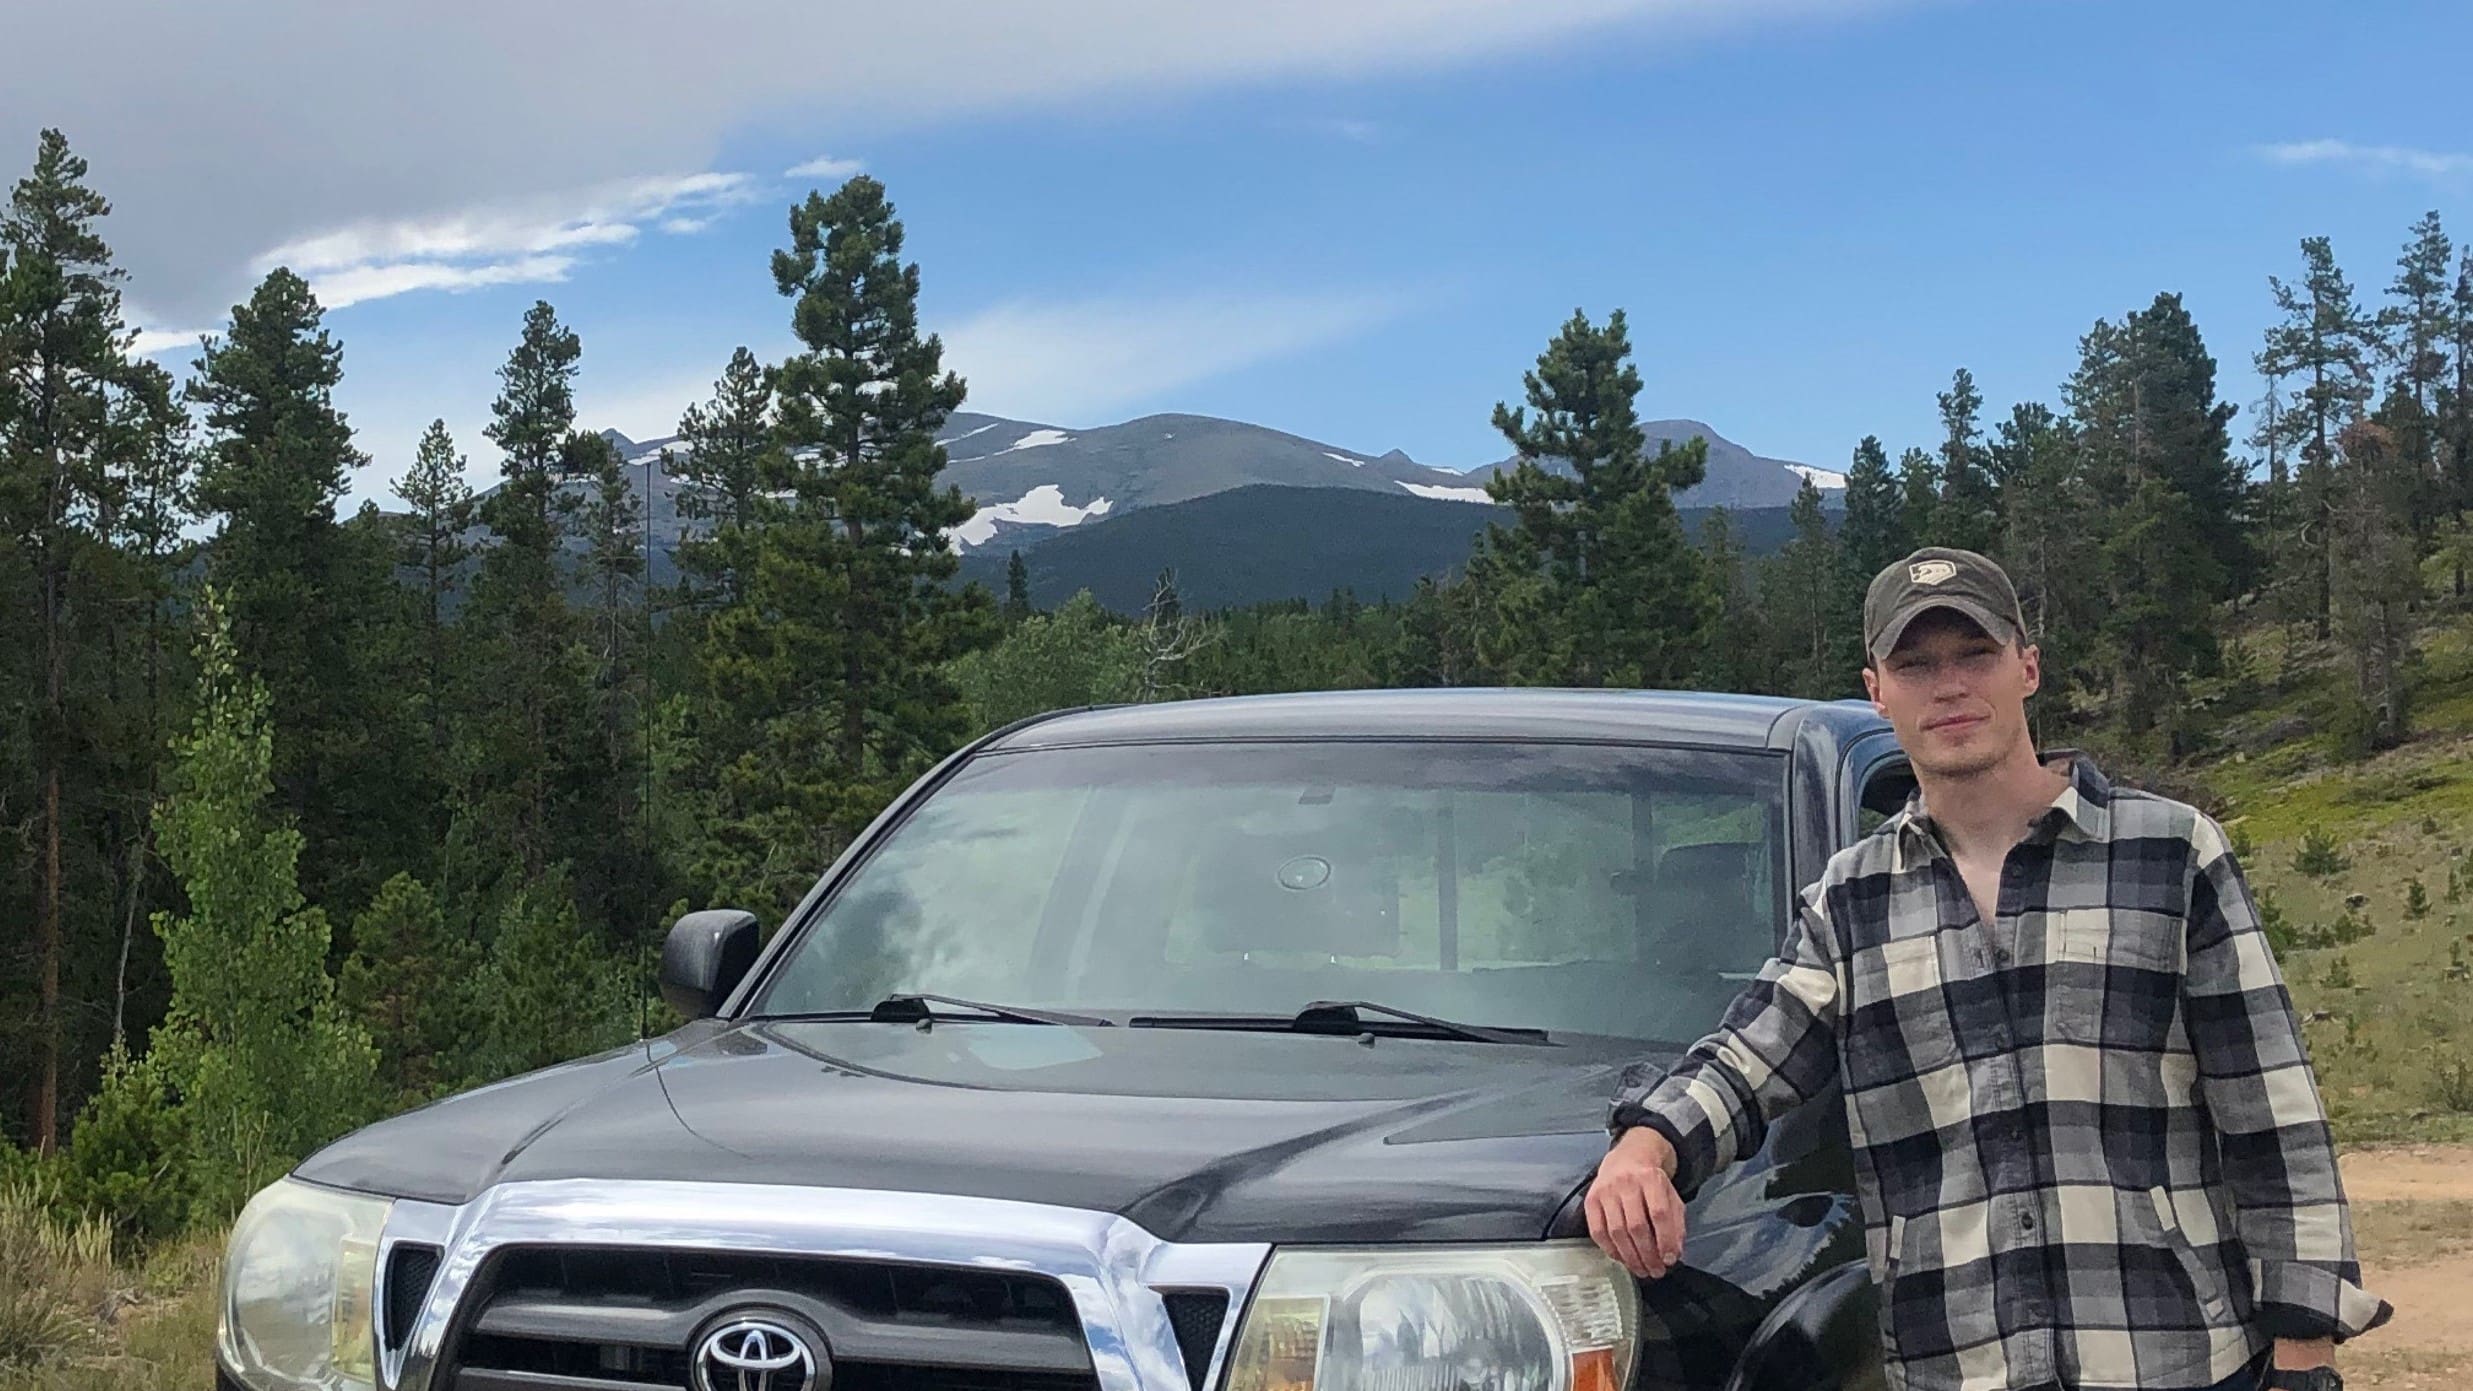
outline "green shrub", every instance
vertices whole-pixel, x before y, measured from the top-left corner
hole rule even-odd
[[[505,907],[482,972],[480,998],[489,1003],[476,1081],[492,1080],[602,1051],[636,1036],[636,998],[627,964],[581,927],[564,868],[558,866],[540,880],[523,887]]]
[[[2435,1106],[2450,1113],[2473,1113],[2473,1054],[2462,1047],[2439,1045],[2430,1050],[2427,1078],[2429,1098]]]
[[[2326,988],[2334,990],[2353,990],[2358,988],[2358,982],[2348,958],[2340,955],[2329,962],[2322,977],[2322,983]]]
[[[2292,861],[2295,871],[2314,878],[2329,878],[2350,868],[2352,860],[2342,853],[2332,836],[2315,826],[2305,830],[2301,846]]]
[[[2420,919],[2427,916],[2431,902],[2427,889],[2419,878],[2415,877],[2408,881],[2406,905],[2406,913],[2409,918]]]
[[[117,1051],[106,1060],[104,1081],[78,1114],[60,1171],[60,1197],[70,1208],[106,1217],[125,1251],[175,1234],[186,1225],[193,1188],[186,1163],[188,1142],[186,1119],[165,1085],[160,1069],[145,1061],[133,1062]]]
[[[2261,930],[2273,954],[2280,958],[2301,948],[2277,894],[2271,889],[2261,889],[2255,892],[2255,906]]]
[[[2245,826],[2237,823],[2229,828],[2228,839],[2228,846],[2237,861],[2246,865],[2255,859],[2255,846]]]

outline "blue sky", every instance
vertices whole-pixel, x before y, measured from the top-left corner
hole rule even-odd
[[[2326,233],[2365,294],[2384,288],[2410,222],[2431,207],[2473,236],[2473,148],[2455,59],[2473,51],[2473,7],[2454,2],[2326,5],[2106,0],[1740,0],[1735,6],[1614,0],[1400,6],[1330,0],[1238,34],[1160,31],[1089,63],[1075,47],[1124,28],[1106,3],[1005,7],[944,2],[945,16],[985,20],[942,61],[936,33],[847,34],[841,71],[905,73],[868,101],[806,90],[796,70],[733,80],[729,60],[682,55],[651,115],[622,108],[645,71],[615,71],[616,113],[537,131],[543,145],[460,184],[454,149],[430,158],[416,117],[378,105],[355,149],[309,149],[260,121],[218,141],[268,140],[268,162],[328,160],[342,170],[327,202],[234,225],[223,264],[166,233],[199,199],[140,155],[144,114],[108,113],[94,176],[138,225],[131,299],[158,332],[205,328],[273,254],[316,261],[334,310],[373,491],[406,460],[421,424],[444,414],[485,479],[496,459],[480,433],[497,366],[532,298],[549,297],[583,336],[586,421],[661,434],[742,341],[776,357],[790,345],[765,263],[804,180],[781,172],[823,156],[885,180],[924,270],[924,317],[974,384],[971,406],[1072,427],[1170,409],[1240,417],[1366,452],[1400,447],[1427,463],[1470,467],[1506,452],[1487,416],[1571,310],[1629,310],[1650,414],[1694,416],[1759,452],[1837,468],[1865,432],[1899,447],[1935,437],[1933,394],[1964,364],[1993,405],[2054,396],[2086,327],[2172,289],[2186,294],[2237,402],[2258,395],[2248,362],[2271,312],[2266,276],[2295,273],[2300,237]],[[431,71],[430,100],[486,104],[522,74],[457,57]],[[424,279],[507,283],[378,293]]]

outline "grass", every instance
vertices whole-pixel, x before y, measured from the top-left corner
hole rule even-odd
[[[2449,968],[2473,951],[2473,622],[2457,615],[2424,630],[2411,739],[2367,759],[2349,759],[2328,733],[2345,680],[2338,654],[2311,644],[2298,649],[2289,680],[2261,679],[2285,669],[2282,634],[2253,635],[2250,679],[2237,696],[2227,692],[2221,753],[2191,768],[2230,830],[2250,847],[2242,862],[2255,892],[2272,896],[2295,936],[2326,945],[2286,950],[2282,960],[2337,1132],[2344,1143],[2396,1140],[2473,1141],[2473,978]],[[2348,917],[2369,932],[2348,943],[2339,927]],[[2451,881],[2468,886],[2453,903],[2444,894]]]
[[[198,1241],[165,1248],[135,1265],[114,1262],[108,1231],[98,1222],[63,1221],[29,1188],[0,1190],[0,1391],[191,1391],[211,1385],[217,1243]]]

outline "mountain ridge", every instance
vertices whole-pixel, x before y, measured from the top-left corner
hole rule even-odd
[[[1375,455],[1272,428],[1215,416],[1168,412],[1082,429],[963,410],[950,416],[937,438],[947,451],[946,479],[975,501],[976,513],[953,533],[957,551],[1011,548],[1101,519],[1252,486],[1335,488],[1483,506],[1493,505],[1484,485],[1517,461],[1509,459],[1463,471],[1423,464],[1396,447]],[[1695,511],[1721,505],[1740,510],[1788,505],[1807,475],[1825,489],[1843,487],[1841,474],[1755,454],[1698,420],[1680,418],[1645,423],[1651,446],[1700,436],[1709,442],[1709,467],[1703,483],[1677,494],[1678,508]],[[675,503],[677,482],[660,463],[663,452],[678,449],[677,436],[638,441],[612,429],[604,432],[629,464],[654,474],[654,530],[666,549],[683,534]],[[1568,474],[1568,466],[1549,460],[1547,468]]]

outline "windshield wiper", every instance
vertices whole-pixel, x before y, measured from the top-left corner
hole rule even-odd
[[[1550,1045],[1552,1041],[1543,1030],[1498,1028],[1460,1023],[1368,1001],[1315,1001],[1292,1016],[1261,1016],[1194,1014],[1139,1016],[1127,1020],[1130,1027],[1181,1028],[1357,1034],[1371,1033],[1364,1015],[1370,1014],[1405,1023],[1433,1036],[1452,1040],[1501,1044]]]
[[[878,1002],[865,1016],[874,1022],[930,1024],[938,1020],[958,1017],[938,1014],[929,1006],[940,1005],[969,1010],[1000,1020],[1048,1025],[1092,1027],[1111,1027],[1115,1021],[1088,1015],[1045,1011],[965,999],[942,994],[907,993],[892,995]]]

